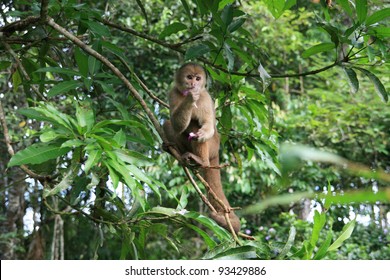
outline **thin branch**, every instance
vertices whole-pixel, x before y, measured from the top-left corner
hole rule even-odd
[[[41,18],[39,17],[41,16],[30,16],[24,19],[9,24],[2,27],[0,27],[0,33],[2,32],[6,34],[7,35],[14,33],[16,31],[21,31],[25,30],[32,25],[39,22]]]
[[[163,106],[167,108],[169,108],[169,105],[165,102],[160,99],[151,92],[151,91],[142,81],[131,68],[122,57],[118,56],[116,56],[122,63],[127,69],[135,78],[137,81],[145,91],[151,98],[159,103]]]
[[[8,52],[9,52],[16,62],[17,66],[22,74],[25,80],[29,81],[30,83],[31,79],[28,74],[20,60],[17,55],[9,45],[8,43],[4,42],[3,43],[3,44]],[[42,95],[37,87],[33,85],[31,85],[31,87],[36,94],[43,100],[46,100],[46,98]]]
[[[147,40],[153,42],[157,44],[184,54],[186,52],[180,48],[180,44],[171,44],[164,41],[158,39],[152,36],[144,34],[128,27],[109,21],[110,20],[96,18],[98,21],[106,25],[117,29],[134,35],[136,36]]]
[[[120,30],[134,35],[165,47],[178,52],[185,55],[185,51],[181,47],[182,43],[172,44],[168,43],[164,41],[157,39],[152,36],[144,34],[133,29],[117,24],[105,19],[95,19],[106,25]],[[301,77],[305,76],[314,75],[327,70],[334,67],[340,63],[337,60],[336,62],[321,68],[314,70],[301,73],[293,74],[270,74],[271,78]],[[249,72],[234,72],[228,70],[221,66],[217,65],[212,62],[202,58],[197,59],[208,65],[225,73],[238,76],[250,77],[255,78],[259,78],[259,74],[252,74]]]

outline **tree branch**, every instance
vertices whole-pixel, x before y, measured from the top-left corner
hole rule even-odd
[[[9,52],[16,62],[17,66],[25,79],[25,80],[30,81],[31,81],[31,79],[28,74],[20,60],[17,55],[9,45],[8,43],[4,42],[3,43],[3,44],[8,52]],[[31,87],[36,94],[43,100],[47,100],[46,99],[40,92],[38,88],[33,85],[31,85]]]
[[[181,47],[184,43],[179,43],[171,44],[164,41],[158,39],[152,36],[144,34],[128,27],[117,24],[105,19],[95,19],[106,25],[117,29],[134,35],[175,51],[185,55],[185,51]],[[297,77],[301,77],[318,74],[319,73],[325,71],[338,65],[340,61],[335,61],[334,63],[318,69],[300,73],[292,74],[275,74],[277,73],[270,74],[271,78],[284,78],[289,77],[293,78]],[[206,59],[202,58],[197,59],[208,65],[225,73],[233,75],[246,77],[259,78],[259,73],[253,74],[249,72],[238,72],[230,71],[221,66],[217,65],[210,61]],[[199,39],[200,37],[195,38]]]

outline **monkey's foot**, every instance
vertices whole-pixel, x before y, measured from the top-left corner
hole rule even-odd
[[[208,167],[201,158],[189,152],[187,152],[182,155],[182,163],[187,166],[190,167],[199,167],[206,168]]]

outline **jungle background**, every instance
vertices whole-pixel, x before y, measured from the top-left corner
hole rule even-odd
[[[390,259],[389,229],[390,207],[390,112],[388,102],[389,76],[389,2],[381,0],[336,0],[332,1],[274,0],[253,1],[215,0],[123,0],[117,1],[41,0],[2,0],[0,6],[0,155],[0,248],[1,259]],[[207,215],[208,209],[197,193],[190,179],[205,193],[193,169],[187,175],[174,157],[162,150],[163,134],[160,126],[169,116],[167,97],[176,69],[186,61],[194,61],[204,66],[208,73],[208,89],[215,101],[218,127],[221,137],[220,161],[229,165],[221,169],[223,186],[232,206],[242,208],[237,212],[241,219],[243,233],[253,236],[254,240],[245,239],[217,226]]]

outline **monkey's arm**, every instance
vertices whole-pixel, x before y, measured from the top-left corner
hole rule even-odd
[[[207,94],[202,101],[204,104],[204,106],[201,106],[200,111],[199,113],[198,111],[200,128],[197,133],[198,141],[203,142],[208,140],[213,137],[213,136],[215,132],[215,115],[214,104],[209,95]]]
[[[185,131],[190,123],[192,116],[192,111],[194,107],[194,102],[191,95],[186,96],[182,96],[175,91],[177,90],[173,90],[170,94],[170,99],[171,121],[174,131],[180,134]]]

